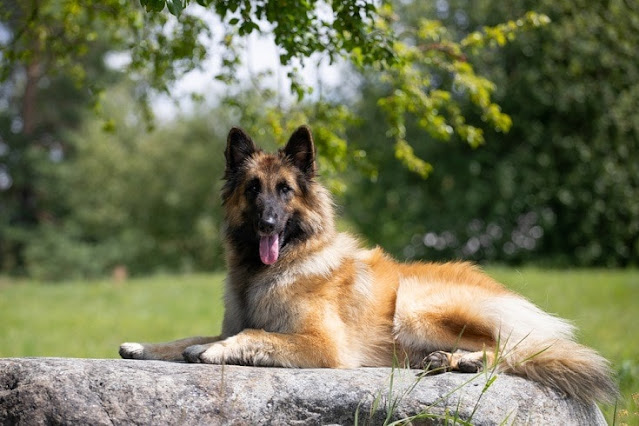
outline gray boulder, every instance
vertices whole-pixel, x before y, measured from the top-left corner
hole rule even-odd
[[[0,359],[0,425],[78,424],[87,425],[135,424],[148,425],[248,425],[271,424],[275,425],[372,424],[383,424],[386,418],[396,420],[422,414],[413,424],[441,424],[456,418],[478,425],[509,424],[560,424],[564,425],[607,424],[597,406],[580,404],[532,382],[508,375],[472,374],[449,373],[419,378],[416,370],[381,368],[366,368],[350,370],[269,368],[173,363],[154,361],[36,358]]]

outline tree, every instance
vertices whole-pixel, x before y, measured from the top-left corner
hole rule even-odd
[[[637,40],[635,7],[627,2],[554,2],[535,2],[535,7],[553,20],[552,24],[540,30],[523,34],[503,49],[486,49],[474,60],[482,75],[499,82],[493,97],[513,119],[513,126],[507,134],[487,129],[486,138],[490,142],[477,151],[460,144],[441,144],[426,142],[419,144],[418,155],[431,160],[438,166],[425,183],[416,180],[389,161],[390,150],[384,148],[372,161],[380,164],[378,182],[363,181],[354,187],[352,206],[362,206],[349,215],[374,240],[389,245],[397,255],[418,258],[457,258],[515,263],[535,261],[556,265],[635,265],[639,259],[639,180],[639,171],[635,159],[639,154],[636,124],[638,67],[630,48]],[[434,5],[421,2],[403,3],[406,25],[419,25],[412,17],[426,13],[437,14],[450,31],[464,38],[480,23],[494,24],[522,14],[533,3],[524,1],[513,2],[508,7],[489,1],[469,3],[450,1],[436,3],[442,10],[423,11]],[[384,130],[377,125],[382,113],[364,102],[359,113],[371,126],[351,131],[351,140],[365,149],[372,144],[380,148],[379,136]],[[472,105],[462,105],[464,115],[470,122],[477,122]],[[407,133],[412,138],[421,137],[416,123],[408,122]],[[384,88],[374,84],[364,90],[375,92]]]
[[[397,18],[388,2],[376,7],[374,3],[358,0],[289,2],[285,4],[275,0],[249,0],[217,1],[197,0],[199,5],[215,12],[225,27],[224,46],[228,49],[223,62],[226,70],[218,77],[228,82],[239,60],[233,41],[255,32],[271,31],[281,52],[280,60],[283,65],[301,64],[313,54],[325,54],[330,61],[345,57],[358,67],[371,66],[382,72],[381,78],[396,86],[394,92],[383,101],[396,142],[396,156],[414,171],[426,176],[429,166],[414,156],[412,148],[404,138],[404,113],[421,115],[420,126],[438,137],[447,139],[454,132],[473,146],[483,143],[482,131],[478,127],[467,124],[450,89],[452,84],[479,108],[486,123],[504,131],[508,129],[510,121],[490,99],[495,85],[476,74],[466,56],[492,43],[502,44],[520,31],[548,23],[546,17],[529,12],[520,19],[475,32],[462,40],[455,40],[439,22],[424,19],[416,30],[397,35],[395,22]],[[203,41],[211,34],[205,22],[187,0],[140,0],[148,13],[133,5],[114,0],[89,2],[82,7],[70,0],[59,2],[43,0],[27,4],[10,2],[5,15],[15,29],[2,57],[4,65],[26,64],[27,78],[32,69],[42,70],[45,62],[56,61],[49,69],[61,68],[73,75],[78,84],[86,84],[94,91],[99,91],[86,79],[80,59],[90,49],[98,34],[109,34],[107,42],[112,47],[130,52],[131,60],[126,70],[140,85],[141,98],[146,100],[149,88],[168,92],[175,79],[200,65],[209,52]],[[293,90],[302,98],[306,90],[300,85],[294,69],[290,72]],[[445,75],[449,87],[431,82],[432,75]],[[24,105],[29,105],[30,82],[28,78]],[[162,12],[165,8],[178,19],[170,19]]]
[[[544,227],[544,238],[539,241],[539,249],[549,259],[565,259],[580,265],[602,265],[609,266],[637,264],[639,259],[639,167],[634,159],[639,156],[637,118],[639,86],[639,68],[631,47],[639,42],[636,3],[624,1],[562,2],[541,1],[536,5],[553,19],[554,24],[536,34],[529,34],[485,64],[486,71],[504,83],[498,96],[505,106],[517,119],[517,124],[494,155],[511,163],[514,191],[529,194],[520,211],[533,208],[542,215],[544,211],[551,213],[553,222]],[[492,13],[495,20],[503,17],[494,6],[483,11],[477,10],[474,18],[480,20]],[[527,1],[513,5],[512,14],[529,6]]]
[[[5,1],[1,3],[3,30],[9,34],[0,59],[0,136],[0,173],[4,183],[0,187],[0,268],[17,272],[24,268],[23,252],[31,231],[42,223],[51,221],[66,210],[56,200],[56,191],[46,194],[43,190],[43,172],[59,163],[64,157],[67,146],[63,131],[76,128],[84,115],[83,111],[91,99],[90,89],[110,84],[116,75],[105,68],[102,58],[106,50],[104,40],[95,36],[96,32],[89,32],[83,36],[94,41],[92,50],[81,46],[73,64],[55,56],[55,49],[62,49],[65,44],[80,43],[73,39],[73,33],[64,31],[61,27],[67,14],[62,10],[54,17],[50,5],[31,2],[32,9],[26,9],[25,3]],[[92,82],[90,88],[80,89],[77,84],[79,80]]]
[[[45,178],[74,154],[66,133],[78,128],[87,115],[84,111],[89,105],[102,117],[104,130],[113,130],[113,120],[100,112],[103,91],[122,75],[105,67],[105,57],[109,52],[125,50],[132,52],[129,70],[135,74],[136,86],[133,91],[141,101],[139,109],[149,122],[150,111],[145,100],[148,95],[147,86],[161,87],[163,75],[194,67],[198,61],[196,35],[201,34],[200,20],[185,17],[177,28],[167,28],[166,17],[158,15],[149,16],[137,7],[127,7],[119,1],[86,2],[82,7],[75,1],[38,0],[23,2],[5,0],[0,3],[0,20],[4,34],[0,67],[0,116],[1,136],[0,174],[4,183],[0,188],[2,195],[0,214],[0,265],[6,270],[17,272],[26,268],[25,252],[41,226],[53,227],[68,213],[69,207],[60,203],[60,188]]]
[[[392,138],[394,156],[414,172],[426,177],[432,166],[417,156],[405,132],[407,116],[418,115],[421,127],[436,137],[449,138],[454,134],[473,146],[483,143],[482,125],[506,131],[510,125],[509,119],[491,99],[494,85],[476,73],[467,58],[473,52],[514,37],[518,31],[543,25],[547,20],[542,16],[530,13],[518,20],[480,30],[463,39],[456,39],[438,22],[425,20],[413,31],[397,31],[403,27],[390,5],[357,0],[290,2],[267,0],[199,1],[195,4],[184,0],[142,0],[140,5],[119,0],[87,1],[81,7],[73,0],[35,0],[24,2],[3,0],[0,16],[7,34],[0,59],[2,74],[4,129],[14,129],[11,141],[3,142],[9,153],[2,158],[3,175],[11,182],[3,191],[12,206],[0,219],[6,226],[0,239],[0,249],[5,267],[11,268],[23,264],[24,242],[30,239],[29,232],[43,225],[55,224],[69,212],[70,206],[60,204],[55,188],[45,182],[48,170],[74,157],[73,149],[64,134],[77,126],[81,119],[44,121],[43,109],[58,113],[68,111],[60,107],[59,99],[69,101],[78,96],[74,108],[90,102],[103,121],[103,130],[114,131],[116,123],[100,105],[104,92],[115,80],[109,76],[125,74],[132,83],[131,91],[139,102],[137,112],[151,129],[153,122],[149,101],[150,94],[161,92],[170,94],[172,83],[189,71],[201,66],[205,58],[213,54],[220,56],[224,67],[218,78],[230,85],[240,58],[237,44],[250,33],[272,33],[281,52],[280,61],[291,68],[292,90],[302,102],[309,89],[299,83],[295,70],[314,54],[322,54],[329,60],[346,59],[358,67],[379,73],[379,78],[392,88],[381,101]],[[322,165],[330,171],[344,170],[349,151],[365,165],[366,152],[348,148],[345,138],[346,125],[354,118],[345,109],[329,102],[303,102],[297,110],[299,118],[312,117],[317,119],[315,129],[323,149]],[[277,136],[288,126],[286,114],[297,108],[282,107],[265,96],[264,111],[272,133]],[[129,59],[121,73],[107,72],[103,64],[106,54],[123,51]],[[220,49],[212,44],[205,12],[217,16],[223,29]],[[467,99],[480,112],[481,122],[472,125],[463,116],[460,103]],[[69,93],[46,98],[45,85],[58,78],[67,85]],[[430,77],[439,76],[443,83],[434,84]],[[331,185],[339,190],[340,181],[332,180]]]
[[[57,215],[55,222],[43,223],[31,233],[32,239],[24,251],[26,272],[32,277],[51,280],[102,276],[123,265],[131,275],[159,271],[184,271],[217,269],[223,265],[219,227],[221,216],[217,194],[220,189],[226,128],[232,124],[225,108],[207,109],[196,116],[156,127],[154,131],[148,131],[129,118],[136,115],[136,104],[130,94],[130,83],[125,82],[111,89],[103,101],[103,108],[120,124],[111,132],[104,132],[98,120],[88,120],[78,129],[67,134],[67,141],[74,154],[60,164],[42,171],[44,194],[54,191],[60,204],[66,207],[66,212]],[[216,117],[215,123],[210,120],[211,115]]]

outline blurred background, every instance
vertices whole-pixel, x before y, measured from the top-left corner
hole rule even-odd
[[[393,10],[402,29],[417,28],[424,17],[442,22],[455,40],[477,29],[516,19],[532,9],[549,17],[552,23],[520,34],[502,47],[488,47],[471,57],[476,72],[496,84],[492,99],[513,120],[509,132],[497,131],[490,123],[482,129],[485,143],[475,149],[456,134],[443,142],[419,126],[419,115],[408,116],[402,125],[416,155],[434,166],[426,180],[397,160],[391,128],[379,102],[393,87],[370,68],[358,68],[345,61],[308,60],[301,77],[314,92],[300,101],[290,95],[287,67],[279,64],[267,32],[236,48],[243,63],[234,70],[240,77],[231,83],[220,77],[225,34],[215,28],[223,24],[203,8],[195,14],[212,30],[201,51],[197,44],[170,46],[168,33],[164,45],[140,35],[136,45],[126,38],[136,29],[135,19],[163,16],[165,27],[171,24],[169,13],[105,18],[88,17],[83,6],[74,11],[72,2],[16,2],[2,1],[5,12],[0,32],[5,47],[20,43],[26,48],[3,60],[3,77],[0,95],[0,268],[3,273],[47,280],[106,276],[119,266],[131,274],[217,270],[223,267],[219,232],[220,214],[218,193],[226,131],[233,125],[243,126],[268,149],[285,142],[288,130],[307,120],[315,130],[322,159],[322,173],[343,206],[342,220],[374,244],[381,244],[399,259],[469,259],[484,263],[611,267],[637,265],[639,256],[639,66],[634,49],[639,43],[639,14],[635,2],[513,1],[506,6],[496,1],[441,0],[433,2],[398,2]],[[483,124],[472,102],[459,95],[458,107],[468,122]],[[134,49],[147,49],[146,62],[156,63],[151,72],[131,64]],[[196,70],[159,64],[193,60],[198,55],[203,57]],[[446,73],[432,72],[431,86],[445,86]],[[173,84],[149,93],[155,79]]]
[[[110,294],[122,304],[135,303],[111,288],[129,278],[191,273],[196,291],[210,291],[206,297],[218,297],[224,259],[221,245],[219,192],[223,171],[226,134],[233,124],[245,128],[261,146],[272,150],[284,143],[294,127],[307,122],[313,128],[320,156],[320,174],[338,199],[341,227],[358,233],[370,244],[379,244],[402,261],[466,259],[481,263],[525,293],[538,282],[543,291],[529,297],[578,321],[603,327],[601,333],[588,338],[593,344],[606,336],[620,349],[609,352],[630,396],[639,381],[639,349],[620,344],[622,338],[602,325],[616,320],[622,334],[635,326],[639,305],[639,114],[639,4],[630,0],[514,0],[506,3],[493,0],[399,0],[389,3],[333,2],[333,8],[349,12],[351,27],[340,30],[336,49],[323,34],[292,31],[312,27],[308,12],[258,1],[194,2],[186,6],[181,0],[80,2],[44,0],[0,1],[0,292],[5,309],[28,309],[30,315],[47,305],[31,305],[41,295],[64,304],[70,293],[83,294],[76,307],[98,295]],[[5,320],[5,355],[52,355],[31,340],[18,346],[16,338],[30,333],[24,311]],[[169,289],[147,277],[131,283],[129,290],[144,300],[141,288]],[[301,2],[319,10],[319,17],[330,16],[329,2]],[[58,354],[88,356],[103,353],[85,346],[74,353],[59,350]],[[564,308],[556,300],[573,293],[577,299]],[[264,11],[260,21],[247,8],[250,4]],[[597,305],[607,303],[605,314],[595,315]],[[215,284],[212,290],[204,290],[207,275]],[[172,304],[177,295],[170,292],[163,303]],[[95,294],[77,288],[92,283]],[[391,29],[397,45],[385,40]],[[589,293],[587,303],[579,300],[581,291]],[[381,27],[363,32],[372,21]],[[125,315],[105,308],[109,315]]]

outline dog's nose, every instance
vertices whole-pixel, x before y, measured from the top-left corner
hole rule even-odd
[[[268,233],[274,231],[276,223],[277,223],[277,219],[275,215],[263,215],[260,219],[259,225],[260,231]]]

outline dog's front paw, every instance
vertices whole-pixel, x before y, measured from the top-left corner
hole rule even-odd
[[[144,347],[141,343],[127,342],[122,344],[121,343],[119,350],[119,354],[122,358],[127,359],[145,359],[144,354]]]
[[[190,363],[200,363],[204,361],[200,360],[200,355],[205,352],[210,345],[194,345],[186,348],[182,353],[184,360]]]
[[[209,346],[204,352],[200,354],[200,362],[211,364],[220,364],[229,363],[229,351],[226,344],[223,342],[218,342],[220,343],[215,343]]]
[[[221,342],[205,345],[194,345],[189,347],[183,352],[183,356],[186,361],[192,363],[222,364],[226,363],[226,354],[225,344]]]

